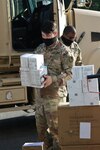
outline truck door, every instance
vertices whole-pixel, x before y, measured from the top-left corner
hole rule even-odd
[[[34,9],[35,5],[33,1],[31,0],[32,1],[22,0],[10,0],[11,11],[12,29],[12,42],[13,48],[17,50],[20,49],[27,49],[29,45],[29,40],[30,24],[30,20],[32,12]],[[32,7],[30,7],[29,3],[30,5],[30,2]]]
[[[100,62],[99,64],[100,58],[100,13],[99,11],[95,11],[80,9],[74,9],[74,15],[73,13],[74,19],[74,24],[76,28],[77,32],[77,37],[79,38],[80,35],[84,32],[85,32],[85,35],[80,43],[79,42],[80,47],[82,50],[83,63],[87,65],[88,64],[94,64],[95,72],[95,73],[99,71],[100,69]]]
[[[49,20],[54,20],[53,5],[53,1],[51,0],[48,1],[44,0],[43,1],[41,0],[36,1],[32,0],[10,0],[11,9],[12,27],[12,43],[13,47],[16,51],[20,51],[23,50],[24,52],[27,51],[34,51],[32,50],[38,46],[38,45],[42,43],[41,30],[41,25],[44,21],[48,19]]]
[[[58,26],[58,30],[59,36],[61,36],[64,28],[65,27],[67,23],[66,22],[65,8],[64,0],[55,0],[53,1],[54,5],[53,4],[54,8],[54,19],[56,22]]]

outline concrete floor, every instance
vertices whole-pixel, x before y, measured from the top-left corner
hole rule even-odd
[[[1,113],[0,114],[0,150],[22,150],[22,145],[26,142],[33,142],[38,141],[36,128],[34,114],[32,113],[28,113],[21,111],[18,112]]]

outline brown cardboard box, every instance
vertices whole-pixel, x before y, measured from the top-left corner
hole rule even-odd
[[[33,142],[31,143],[26,143],[22,146],[22,150],[44,150],[43,147],[44,147],[44,143],[42,142]]]
[[[58,107],[58,118],[59,126],[58,130],[59,134],[59,140],[61,145],[72,145],[91,144],[100,144],[100,105],[96,106],[79,106],[71,107],[67,105],[63,105]]]
[[[100,145],[80,145],[76,146],[63,146],[62,145],[61,150],[100,150]]]

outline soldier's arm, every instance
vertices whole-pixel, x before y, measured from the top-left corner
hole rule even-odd
[[[70,53],[66,51],[62,54],[61,59],[62,67],[62,71],[60,75],[56,76],[52,76],[52,81],[55,82],[59,82],[57,83],[61,84],[67,80],[70,80],[72,77],[72,68],[74,65],[74,59],[71,53]]]
[[[42,54],[44,49],[44,43],[41,44],[37,47],[35,48],[33,53],[36,54]]]
[[[82,64],[82,59],[81,50],[77,44],[77,49],[78,53],[77,58],[75,64],[77,66],[81,66]]]

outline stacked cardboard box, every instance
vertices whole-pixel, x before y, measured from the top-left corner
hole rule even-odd
[[[87,75],[95,74],[94,73],[94,66],[92,65],[87,65],[85,66],[77,66],[73,67],[72,72],[73,72],[73,76],[72,80],[68,81],[67,84],[69,95],[69,103],[64,103],[66,104],[59,105],[58,110],[58,120],[59,126],[58,130],[59,134],[59,141],[61,146],[61,150],[99,150],[100,148],[100,110],[99,99],[98,80],[96,79],[91,79],[87,80]],[[64,116],[66,117],[61,117]]]
[[[42,142],[33,142],[31,143],[26,143],[22,146],[22,150],[44,150],[44,143]]]
[[[58,107],[58,118],[59,126],[58,130],[59,134],[59,140],[62,150],[84,150],[99,150],[100,146],[100,107],[99,105],[95,106],[69,106],[69,104],[63,104]],[[66,117],[61,117],[64,116]]]
[[[48,67],[44,66],[44,58],[42,54],[23,54],[25,55],[21,55],[20,60],[21,62],[20,73],[22,86],[28,86],[32,87],[41,88],[45,85],[43,85],[44,78],[43,76],[47,74],[47,68]]]
[[[86,65],[84,66],[77,66],[73,67],[72,72],[73,72],[73,76],[71,81],[70,79],[67,83],[67,86],[69,94],[69,102],[70,106],[76,106],[93,105],[98,105],[99,103],[99,95],[98,84],[98,80],[97,78],[93,79],[89,79],[88,81],[87,76],[88,75],[94,74],[94,65]]]

